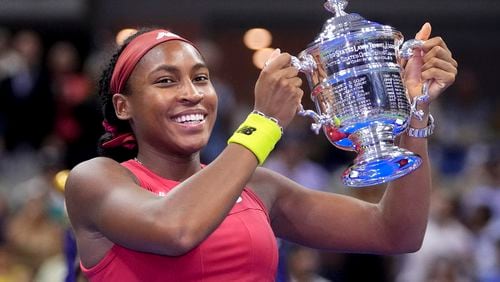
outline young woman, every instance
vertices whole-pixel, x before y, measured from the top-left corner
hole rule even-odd
[[[426,139],[402,135],[400,145],[424,157],[424,164],[413,173],[390,183],[380,204],[372,204],[349,197],[307,189],[272,171],[259,167],[281,136],[280,126],[284,129],[295,116],[303,94],[297,70],[290,66],[290,55],[275,50],[255,84],[255,109],[229,140],[227,147],[213,162],[206,166],[200,163],[200,151],[207,143],[216,117],[217,97],[210,81],[210,74],[202,56],[191,42],[165,30],[152,30],[138,33],[125,43],[113,58],[101,81],[101,87],[106,133],[101,140],[100,147],[103,156],[83,162],[71,171],[65,190],[68,213],[75,233],[83,272],[92,281],[274,281],[277,263],[276,236],[310,247],[342,251],[391,254],[415,251],[419,248],[425,231],[431,186]],[[432,27],[426,23],[416,37],[425,41],[423,55],[414,57],[405,65],[405,82],[411,97],[419,96],[423,80],[433,79],[429,93],[433,100],[454,81],[458,65],[440,37],[429,38]],[[427,117],[422,121],[411,119],[410,127],[425,128],[428,122]],[[421,107],[428,114],[428,104]]]

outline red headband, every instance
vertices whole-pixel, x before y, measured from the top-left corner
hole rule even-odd
[[[150,50],[157,45],[164,42],[174,40],[180,40],[188,43],[194,46],[191,42],[169,31],[161,29],[157,29],[140,35],[130,41],[120,55],[116,63],[112,76],[110,86],[111,95],[118,93],[122,93],[125,84],[136,65],[143,56]]]

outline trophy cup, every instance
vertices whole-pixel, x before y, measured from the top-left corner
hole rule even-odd
[[[419,155],[394,145],[395,137],[407,129],[410,117],[413,113],[419,119],[423,114],[415,110],[416,103],[428,99],[428,82],[424,83],[423,95],[414,100],[411,106],[402,79],[402,68],[399,62],[412,56],[413,49],[421,47],[424,42],[417,40],[411,40],[403,43],[403,35],[392,27],[369,21],[357,14],[344,12],[347,0],[327,0],[323,6],[335,16],[326,21],[321,32],[311,44],[296,57],[292,57],[292,65],[305,74],[311,91],[311,96],[317,111],[300,109],[299,115],[311,117],[314,121],[310,128],[318,134],[321,128],[329,141],[337,148],[358,153],[352,165],[343,172],[342,179],[344,184],[353,187],[362,187],[388,182],[405,175],[418,168],[422,161]]]

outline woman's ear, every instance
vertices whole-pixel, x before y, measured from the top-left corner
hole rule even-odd
[[[117,93],[113,95],[112,100],[114,107],[116,116],[121,120],[126,120],[130,119],[130,108],[127,96],[124,95],[119,93]]]

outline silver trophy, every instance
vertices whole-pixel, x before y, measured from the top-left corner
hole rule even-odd
[[[299,114],[315,119],[311,127],[318,135],[321,128],[332,144],[340,149],[357,152],[357,156],[350,167],[345,170],[342,177],[345,185],[353,187],[369,186],[390,181],[407,174],[418,168],[422,161],[419,155],[394,145],[395,137],[407,129],[411,114],[421,119],[422,113],[415,110],[417,103],[428,98],[428,83],[424,84],[423,95],[414,100],[414,105],[410,104],[402,77],[401,59],[407,59],[412,56],[413,50],[422,46],[423,42],[418,40],[411,40],[403,43],[403,35],[392,27],[369,21],[357,14],[344,12],[347,0],[328,0],[323,6],[335,15],[326,21],[321,32],[310,45],[296,57],[292,57],[292,64],[306,75],[311,92],[311,96],[317,111],[300,109]]]

